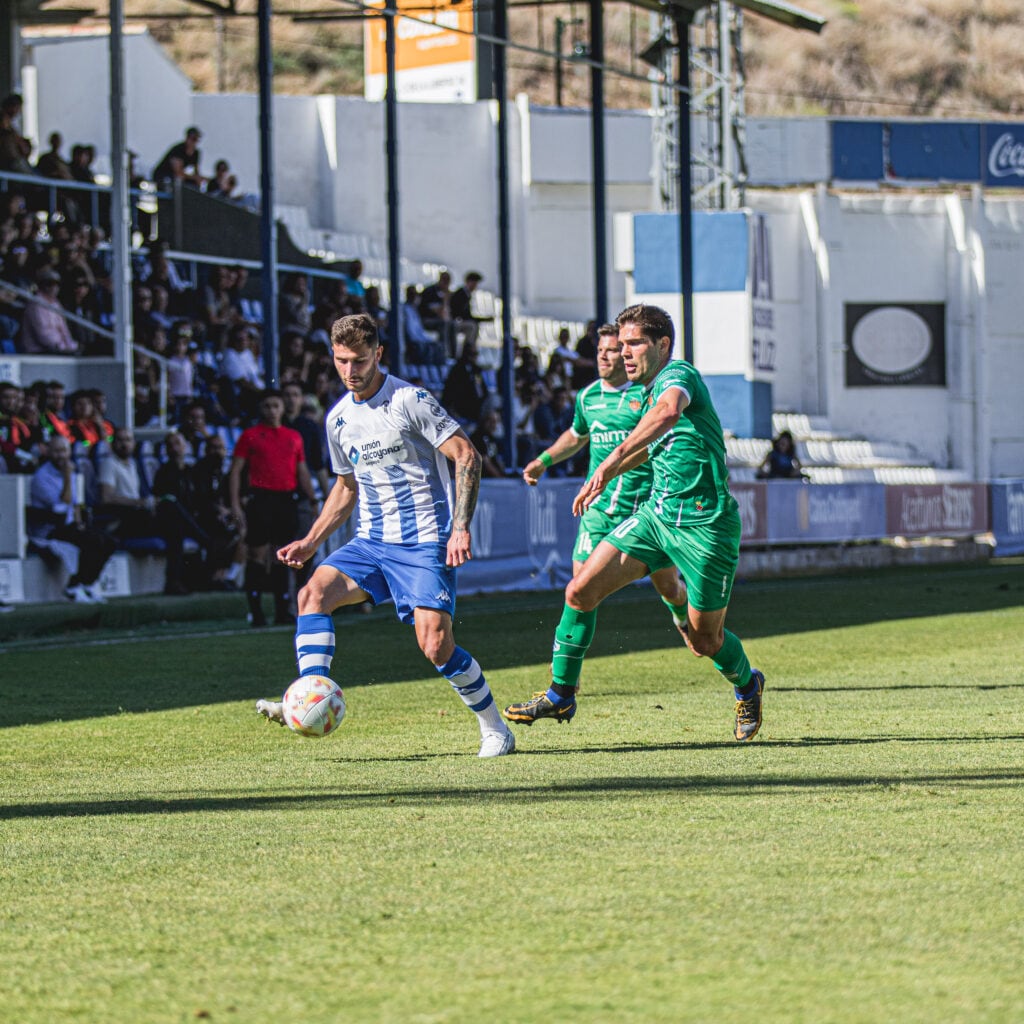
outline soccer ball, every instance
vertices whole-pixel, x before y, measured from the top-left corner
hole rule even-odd
[[[305,675],[290,684],[283,697],[283,715],[285,723],[290,729],[306,737],[322,737],[333,731],[343,720],[346,710],[346,706],[342,690],[335,682],[325,676],[315,675]]]

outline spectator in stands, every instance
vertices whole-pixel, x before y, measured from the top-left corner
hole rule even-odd
[[[63,142],[62,135],[58,132],[52,132],[49,137],[50,149],[39,157],[36,164],[36,172],[43,177],[60,180],[73,180],[69,163],[63,159],[60,152]]]
[[[95,158],[95,147],[90,144],[77,144],[72,147],[71,155],[70,170],[73,179],[86,184],[95,184],[95,175],[91,166]]]
[[[27,175],[33,174],[33,169],[28,159],[32,150],[32,143],[15,128],[15,123],[22,113],[23,100],[20,94],[10,94],[0,104],[0,170]]]
[[[148,324],[153,310],[153,293],[151,288],[144,284],[135,282],[132,289],[132,322],[136,335],[141,334]],[[170,319],[165,325],[166,328],[170,326]]]
[[[772,446],[757,471],[757,479],[805,479],[806,475],[803,471],[795,452],[795,444],[791,432],[787,430],[782,430],[773,441]]]
[[[116,429],[111,445],[111,455],[101,460],[98,471],[99,497],[97,513],[105,522],[111,533],[120,540],[154,536],[156,530],[154,498],[145,492],[135,457],[136,444],[133,432],[126,427]]]
[[[534,423],[538,445],[548,447],[571,426],[573,418],[573,406],[569,390],[564,385],[555,388],[549,401],[538,406],[534,414]],[[573,461],[569,460],[552,467],[548,471],[548,475],[573,475]],[[560,474],[555,471],[561,470]]]
[[[14,340],[20,328],[20,319],[22,304],[16,293],[12,290],[3,286],[3,277],[0,273],[0,342],[9,343],[4,345],[4,352],[13,350]]]
[[[495,409],[490,409],[484,413],[479,425],[469,438],[482,457],[482,476],[489,478],[502,478],[506,476],[506,469],[501,454],[500,436],[501,420],[499,412]]]
[[[388,343],[389,311],[382,305],[379,288],[375,285],[370,285],[365,288],[364,295],[364,310],[374,321],[377,327],[379,336],[384,343]]]
[[[16,238],[9,248],[4,258],[3,279],[10,284],[23,290],[30,290],[34,282],[30,249],[19,241],[21,240]]]
[[[152,324],[163,327],[167,332],[171,330],[177,319],[168,312],[170,294],[166,286],[154,281],[150,287],[151,307],[146,318]]]
[[[206,190],[207,194],[228,201],[235,199],[234,193],[237,188],[237,179],[235,175],[231,174],[228,161],[221,159],[216,162],[213,177],[208,181]]]
[[[534,423],[534,413],[544,399],[543,384],[524,378],[517,384],[512,407],[512,418],[516,436],[516,456],[518,465],[524,466],[533,459],[538,448]]]
[[[50,440],[46,460],[33,475],[30,487],[30,505],[26,513],[29,537],[42,546],[57,542],[70,545],[78,551],[77,566],[64,587],[64,596],[75,603],[103,603],[104,599],[96,584],[102,570],[115,550],[115,542],[110,536],[88,524],[85,507],[76,499],[70,442],[65,438],[58,436]]]
[[[307,345],[305,334],[294,328],[290,328],[282,332],[279,365],[279,373],[282,383],[294,381],[302,383],[307,378],[314,354]]]
[[[100,316],[99,305],[94,286],[81,270],[75,270],[69,278],[64,278],[63,290],[60,299],[62,306],[69,312],[82,319],[99,325]],[[101,354],[97,350],[102,349],[100,336],[94,331],[80,323],[67,320],[69,333],[78,346],[79,352],[84,355]]]
[[[94,413],[93,402],[90,392],[83,389],[74,392],[70,397],[71,413],[68,423],[71,430],[74,441],[90,448],[107,439],[101,426],[97,424]]]
[[[153,361],[136,354],[135,373],[133,387],[133,415],[135,423],[141,427],[146,427],[159,421],[159,395],[148,381],[149,371],[152,366]]]
[[[311,329],[308,335],[313,353],[322,353],[330,357],[331,348],[330,339],[330,329],[337,315],[333,306],[329,304],[319,304],[314,309],[311,319]]]
[[[186,460],[189,445],[178,431],[170,431],[163,440],[166,459],[157,469],[153,482],[153,495],[156,500],[155,515],[157,530],[165,545],[166,561],[164,595],[182,596],[191,592],[185,581],[184,540],[193,539],[206,553],[211,548],[211,539],[195,518],[196,496],[192,471]]]
[[[38,292],[28,304],[24,313],[18,343],[22,352],[30,354],[76,354],[79,350],[79,345],[71,335],[67,322],[62,314],[63,310],[58,298],[61,282],[60,274],[50,269],[43,269],[38,276]]]
[[[92,402],[93,412],[93,419],[100,437],[101,441],[109,443],[112,439],[115,432],[114,424],[107,418],[107,397],[105,392],[98,388],[92,388],[85,390]]]
[[[174,422],[179,422],[186,408],[194,397],[196,366],[198,348],[192,340],[191,332],[183,331],[176,332],[170,347],[166,369],[169,415]]]
[[[326,495],[330,488],[330,481],[327,473],[323,429],[320,421],[316,421],[303,414],[304,393],[301,384],[295,380],[282,385],[282,394],[284,402],[284,415],[281,424],[296,431],[302,437],[305,460],[309,473],[319,486],[321,495]]]
[[[16,218],[15,223],[18,234],[14,244],[23,246],[27,249],[29,258],[29,266],[33,271],[43,266],[47,260],[44,245],[40,237],[41,229],[40,222],[32,212],[26,210]]]
[[[300,383],[289,382],[281,385],[285,408],[282,424],[297,432],[302,438],[306,465],[316,488],[321,496],[328,494],[331,484],[327,470],[325,454],[325,436],[322,425],[322,416],[317,422],[303,414],[304,395]],[[317,504],[308,501],[300,495],[297,510],[297,536],[305,536],[316,517],[318,510]],[[297,587],[304,586],[314,570],[308,562],[296,574]]]
[[[234,521],[229,505],[228,477],[225,465],[227,448],[224,439],[214,434],[206,443],[202,458],[195,463],[192,473],[195,519],[210,539],[210,546],[207,551],[207,566],[210,572],[209,583],[213,590],[236,590],[244,570],[245,553],[238,528]]]
[[[406,287],[405,298],[401,308],[406,361],[415,364],[441,365],[444,361],[444,350],[437,335],[428,333],[423,324],[419,310],[419,299],[417,285],[411,284]]]
[[[277,550],[295,537],[297,525],[297,491],[316,506],[316,497],[305,459],[301,435],[282,425],[284,402],[280,392],[269,390],[262,396],[259,406],[261,422],[243,433],[235,447],[229,477],[231,508],[238,524],[244,523],[248,558],[245,576],[245,588],[249,609],[249,621],[255,628],[267,625],[260,597],[268,587],[274,595],[276,625],[294,623],[295,619],[290,609],[289,569],[275,558]],[[241,482],[244,469],[248,471],[250,495],[243,512]]]
[[[557,344],[550,357],[547,372],[557,378],[558,383],[568,388],[570,387],[573,376],[575,364],[580,358],[570,345],[571,335],[568,327],[563,326],[559,331]]]
[[[470,271],[465,274],[463,284],[451,294],[449,305],[452,322],[455,334],[461,334],[464,338],[464,344],[468,342],[476,343],[480,323],[490,321],[491,317],[476,316],[472,311],[472,296],[484,278],[479,271]],[[457,353],[450,349],[453,356]]]
[[[464,423],[475,425],[480,421],[488,392],[478,360],[477,345],[467,339],[463,346],[462,353],[449,372],[442,391],[441,403],[449,413]]]
[[[295,272],[287,274],[283,280],[279,300],[278,328],[282,335],[287,331],[296,331],[305,336],[310,332],[312,320],[309,298],[308,280],[305,274]]]
[[[570,386],[573,391],[577,391],[597,379],[597,324],[595,320],[589,320],[587,324],[584,333],[578,340],[575,347],[576,358],[573,363]]]
[[[527,346],[520,346],[517,353],[518,357],[518,364],[515,368],[515,385],[517,390],[523,382],[528,383],[531,388],[531,395],[533,386],[542,382],[542,376],[538,359],[533,349]]]
[[[167,243],[155,239],[150,245],[147,257],[139,269],[138,280],[154,289],[154,303],[156,302],[155,285],[162,285],[169,293],[168,307],[171,313],[184,312],[184,297],[189,288],[187,283],[172,260],[167,256],[168,248]]]
[[[64,415],[65,391],[63,383],[57,380],[46,381],[38,380],[31,383],[25,392],[22,416],[28,422],[24,407],[34,405],[38,411],[40,439],[44,444],[54,435],[62,436],[73,442],[73,435]]]
[[[232,418],[251,420],[258,414],[264,383],[262,370],[250,343],[257,339],[254,331],[245,324],[237,324],[230,329],[228,335],[228,345],[222,361],[222,380],[229,386],[221,389],[221,399]]]
[[[446,270],[440,272],[437,281],[423,289],[419,299],[419,314],[425,328],[430,331],[438,332],[445,341],[451,319],[450,303],[451,297],[451,273]]]
[[[207,411],[202,401],[194,400],[185,408],[180,427],[180,432],[190,447],[194,457],[199,458],[204,454],[209,443],[218,434],[207,424]]]
[[[365,294],[365,288],[361,281],[363,270],[363,265],[360,259],[355,259],[349,264],[348,270],[343,279],[346,285],[349,296],[359,299],[363,299]]]
[[[26,473],[35,471],[37,460],[32,448],[32,436],[29,426],[19,414],[21,410],[23,396],[20,388],[10,382],[2,381],[0,385],[0,456],[8,473]]]
[[[186,129],[185,138],[171,147],[154,168],[153,179],[160,188],[167,188],[177,183],[202,190],[205,180],[200,172],[201,154],[199,147],[201,132],[197,127],[193,126]]]
[[[24,391],[20,408],[17,414],[27,426],[29,431],[29,450],[32,454],[35,462],[31,469],[36,468],[39,460],[45,456],[47,436],[42,429],[39,401],[39,391],[34,391],[30,388]]]
[[[206,340],[217,349],[221,347],[227,331],[236,321],[236,313],[232,300],[231,289],[234,279],[234,273],[230,267],[221,265],[212,268],[208,282],[203,288],[202,315]]]

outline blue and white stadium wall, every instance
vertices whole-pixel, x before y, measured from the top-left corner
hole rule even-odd
[[[772,387],[770,371],[758,365],[755,337],[754,252],[754,222],[748,212],[698,212],[693,214],[693,307],[694,361],[705,380],[725,429],[740,437],[771,437]],[[677,329],[676,356],[682,359],[681,277],[679,263],[679,220],[676,214],[651,213],[632,216],[632,268],[631,281],[631,301],[660,305],[672,314]]]

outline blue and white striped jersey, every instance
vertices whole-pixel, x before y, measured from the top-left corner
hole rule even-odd
[[[372,540],[406,544],[447,541],[451,533],[454,492],[446,458],[436,449],[459,429],[430,392],[388,374],[380,390],[366,402],[359,402],[352,393],[346,393],[330,410],[326,418],[326,432],[333,471],[339,476],[354,475],[358,486],[357,536]]]

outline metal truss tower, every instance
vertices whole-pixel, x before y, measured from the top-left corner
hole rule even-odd
[[[693,128],[691,158],[692,209],[734,209],[743,204],[746,175],[744,148],[744,72],[742,48],[743,9],[721,0],[697,11],[685,39],[676,38],[683,24],[663,15],[651,14],[653,42],[643,56],[662,73],[652,87],[652,109],[655,116],[653,177],[656,207],[666,212],[679,210],[679,94],[667,85],[675,80],[674,66],[682,43],[688,56],[691,91],[690,110]]]

